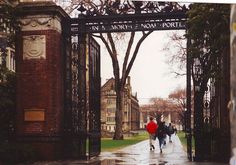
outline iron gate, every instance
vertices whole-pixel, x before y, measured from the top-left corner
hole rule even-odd
[[[84,34],[82,35],[76,35],[72,36],[72,42],[71,53],[67,53],[66,59],[65,74],[66,79],[65,84],[66,88],[65,93],[66,98],[65,103],[65,136],[64,152],[67,158],[73,158],[88,159],[93,156],[97,156],[100,152],[100,86],[100,47],[98,43],[90,36]]]
[[[100,152],[101,144],[101,140],[100,142],[101,136],[100,111],[100,90],[101,86],[100,71],[100,47],[98,43],[91,37],[88,37],[89,53],[89,129],[88,133],[89,141],[89,157],[95,156],[99,154]]]

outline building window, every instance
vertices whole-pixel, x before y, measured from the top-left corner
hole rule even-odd
[[[11,70],[14,71],[15,71],[15,56],[14,51],[11,51],[10,54],[11,54],[10,57],[11,55],[10,62]]]
[[[5,58],[6,62],[6,66],[9,70],[14,71],[15,71],[15,63],[14,52],[12,48],[8,47],[6,49],[6,60]]]
[[[107,108],[107,113],[115,113],[116,109],[114,108]]]
[[[107,104],[115,104],[117,102],[113,99],[107,99]]]
[[[115,117],[107,117],[107,121],[110,122],[115,122]]]

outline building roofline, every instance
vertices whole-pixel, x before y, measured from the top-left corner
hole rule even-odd
[[[113,77],[109,79],[104,83],[106,84],[103,84],[101,88],[104,88],[110,81],[115,80]]]

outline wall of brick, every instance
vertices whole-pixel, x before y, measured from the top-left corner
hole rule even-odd
[[[63,124],[63,111],[64,97],[63,90],[64,92],[63,83],[64,80],[63,75],[63,68],[62,39],[61,35],[58,31],[54,30],[43,30],[41,31],[27,31],[19,33],[18,39],[17,58],[17,66],[16,70],[17,76],[17,124],[17,134],[18,140],[22,140],[28,143],[32,143],[39,151],[42,149],[42,156],[46,159],[53,159],[59,155],[53,151],[60,149]],[[31,35],[46,35],[46,59],[29,59],[23,60],[23,45],[22,40],[23,36],[28,36]],[[45,121],[24,121],[25,109],[43,109],[45,114]],[[47,154],[45,154],[45,148],[47,148]],[[30,138],[30,140],[26,140]]]

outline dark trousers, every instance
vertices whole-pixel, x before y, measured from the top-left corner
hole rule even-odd
[[[165,138],[163,137],[158,137],[159,142],[159,146],[161,150],[163,147]]]

